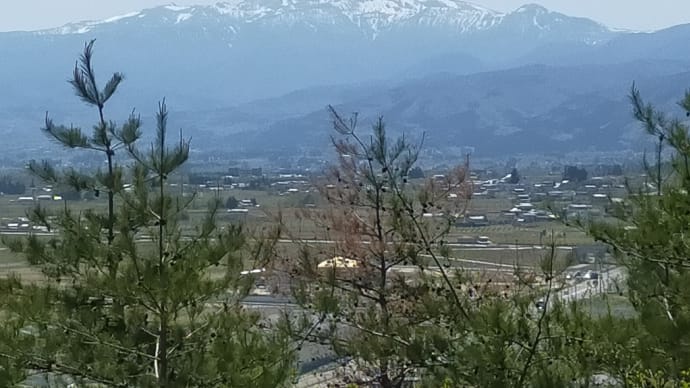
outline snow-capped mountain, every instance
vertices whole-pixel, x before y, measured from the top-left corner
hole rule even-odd
[[[384,113],[401,127],[434,130],[441,145],[465,138],[488,147],[507,133],[528,134],[534,127],[544,131],[536,138],[549,138],[548,132],[555,129],[560,140],[580,132],[586,141],[597,138],[585,129],[598,125],[613,108],[610,98],[568,86],[607,88],[605,96],[624,96],[633,77],[651,73],[661,77],[688,70],[690,56],[684,48],[690,36],[690,24],[644,35],[612,30],[594,21],[553,12],[533,3],[504,14],[459,0],[230,0],[210,6],[161,6],[97,21],[78,22],[42,31],[0,33],[0,133],[38,127],[47,109],[59,121],[88,126],[90,112],[72,98],[67,80],[85,42],[97,38],[95,63],[99,77],[115,71],[125,72],[126,80],[107,108],[110,116],[125,117],[135,108],[146,115],[163,96],[175,112],[188,111],[182,124],[188,132],[211,131],[242,149],[252,133],[274,128],[270,138],[277,143],[306,143],[312,135],[307,130],[327,127],[327,117],[322,114],[325,104],[343,104],[359,112]],[[553,73],[559,77],[544,79],[551,66],[566,66],[582,70]],[[644,71],[633,72],[644,59],[653,61]],[[201,139],[219,147],[216,136],[202,135]],[[613,64],[624,64],[613,72],[600,68]],[[521,67],[534,64],[547,65],[524,72]],[[621,83],[611,87],[612,72]],[[454,132],[459,125],[465,131],[461,137]],[[262,148],[266,140],[259,137],[256,146]],[[509,148],[518,140],[513,139],[503,145]],[[572,102],[560,97],[573,94]]]
[[[300,26],[314,29],[334,27],[358,29],[369,38],[376,39],[381,34],[390,33],[396,30],[413,27],[433,28],[450,33],[471,34],[505,27],[516,28],[520,34],[531,30],[557,34],[560,30],[575,28],[573,38],[592,44],[610,37],[610,30],[604,26],[590,20],[573,18],[562,14],[551,12],[540,6],[532,4],[521,7],[513,12],[506,14],[458,0],[241,0],[215,3],[211,6],[178,6],[173,4],[114,17],[105,20],[74,23],[55,29],[40,31],[39,34],[84,34],[117,25],[146,26],[147,28],[179,25],[222,24],[229,36],[234,36],[250,25],[258,25],[267,28]]]
[[[538,5],[527,5],[506,14],[458,0],[229,0],[209,6],[179,6],[172,4],[143,10],[98,21],[76,22],[57,28],[31,32],[0,33],[0,57],[10,59],[2,65],[5,69],[25,72],[33,66],[46,78],[42,84],[63,80],[84,42],[97,37],[102,62],[125,72],[142,90],[134,97],[151,100],[149,93],[163,94],[190,104],[219,106],[273,96],[311,86],[413,77],[440,71],[447,71],[460,74],[502,68],[530,61],[525,57],[545,46],[567,47],[569,53],[573,47],[590,47],[609,40],[618,34],[593,21],[552,12]],[[43,58],[52,58],[50,69],[42,68]],[[30,91],[17,83],[16,89],[23,93]],[[199,91],[202,97],[194,96],[189,90]]]
[[[208,6],[178,6],[173,4],[146,9],[98,21],[75,22],[61,27],[39,31],[0,33],[0,83],[6,93],[0,96],[0,113],[22,111],[29,117],[41,117],[45,109],[70,115],[81,106],[66,98],[72,93],[65,82],[84,43],[95,38],[99,75],[121,70],[128,78],[110,108],[117,113],[130,112],[132,107],[143,109],[165,96],[178,110],[220,109],[228,106],[317,86],[371,83],[390,85],[402,80],[440,72],[463,74],[509,67],[530,62],[530,56],[544,47],[556,47],[570,53],[602,44],[620,34],[593,21],[552,12],[537,5],[526,5],[506,14],[459,0],[230,0]],[[324,99],[323,104],[335,101]]]
[[[101,25],[121,22],[136,23],[137,19],[156,18],[160,23],[175,24],[216,21],[228,23],[232,28],[245,24],[284,25],[334,25],[346,22],[356,26],[374,37],[381,31],[405,24],[451,27],[461,32],[471,32],[490,28],[501,22],[505,15],[469,3],[452,0],[305,0],[257,1],[239,0],[230,2],[221,2],[211,6],[178,6],[173,4],[111,18],[102,21],[74,23],[60,28],[44,31],[48,33],[68,34],[89,32]]]

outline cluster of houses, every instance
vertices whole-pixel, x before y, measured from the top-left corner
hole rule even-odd
[[[0,224],[0,229],[11,232],[16,231],[26,232],[30,231],[37,232],[48,232],[47,227],[43,226],[32,225],[27,217],[18,217],[16,218],[3,218]]]
[[[20,196],[15,200],[10,200],[10,202],[25,203],[32,203],[38,201],[61,201],[63,200],[62,196],[58,195],[50,195],[42,194],[44,195],[28,196]]]
[[[3,219],[1,224],[3,228],[11,230],[26,230],[30,229],[29,219],[25,217],[19,217],[12,219]]]
[[[530,184],[511,184],[506,182],[510,175],[502,179],[474,180],[475,189],[473,196],[476,200],[502,198],[510,199],[514,204],[510,207],[497,212],[481,214],[468,214],[458,219],[457,225],[465,227],[480,227],[495,224],[521,224],[554,221],[561,217],[566,218],[584,218],[600,216],[604,214],[607,207],[613,204],[622,202],[622,198],[615,196],[623,194],[625,188],[612,177],[595,177],[583,182],[572,182],[568,180],[539,182]]]
[[[250,208],[260,207],[255,198],[250,199],[242,199],[237,202],[237,206],[234,208],[227,209],[227,213],[238,214],[247,214]]]
[[[270,187],[277,189],[281,195],[285,195],[298,193],[301,191],[307,191],[311,187],[310,183],[304,175],[300,174],[278,174],[278,180],[270,184]]]
[[[54,193],[52,186],[47,186],[40,189],[32,189],[31,195],[24,195],[20,196],[13,200],[10,200],[10,202],[21,203],[33,203],[37,201],[62,201],[62,196],[58,194]]]

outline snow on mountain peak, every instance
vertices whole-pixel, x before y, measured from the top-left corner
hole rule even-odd
[[[178,6],[174,3],[173,3],[163,6],[165,9],[176,12],[182,11],[186,11],[190,9],[190,7],[182,6]]]
[[[276,25],[291,25],[303,23],[315,28],[320,25],[335,25],[348,21],[374,39],[382,32],[396,26],[432,26],[462,33],[471,33],[489,29],[501,24],[510,15],[527,15],[534,17],[533,25],[540,29],[549,29],[548,20],[541,21],[541,16],[554,14],[543,7],[535,4],[527,4],[508,14],[502,13],[460,0],[262,0],[224,0],[213,5],[201,6],[179,6],[173,3],[158,7],[115,17],[96,22],[73,23],[57,29],[43,31],[39,33],[68,34],[87,33],[100,24],[118,23],[131,17],[145,18],[148,24],[157,23],[174,25],[199,20],[203,23],[221,23],[233,31],[248,23],[258,23]]]
[[[360,28],[364,28],[375,37],[378,32],[399,23],[414,23],[426,25],[446,25],[457,28],[462,32],[489,28],[499,22],[503,14],[460,0],[276,0],[260,2],[253,0],[226,0],[207,7],[198,6],[194,9],[216,12],[221,15],[246,23],[261,22],[271,23],[280,22],[294,23],[301,20],[313,25],[321,23],[332,24],[344,17]]]
[[[60,35],[71,34],[84,34],[92,30],[98,25],[114,23],[127,19],[133,18],[141,15],[142,12],[138,11],[124,14],[97,21],[87,21],[75,23],[71,23],[57,28],[42,31],[38,31],[39,34],[56,34]]]
[[[120,20],[134,17],[139,15],[141,13],[139,12],[132,12],[130,13],[129,13],[117,16],[102,20],[100,23],[112,23]],[[99,24],[99,22],[94,22],[94,24]]]

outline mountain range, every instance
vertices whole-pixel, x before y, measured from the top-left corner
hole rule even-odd
[[[346,111],[359,111],[365,122],[381,113],[397,131],[428,134],[432,146],[475,146],[487,154],[514,151],[540,151],[565,148],[606,149],[634,146],[634,128],[625,97],[632,82],[638,80],[653,101],[670,108],[689,83],[690,53],[684,49],[690,35],[690,26],[684,25],[646,34],[614,30],[589,19],[570,17],[531,3],[506,14],[458,0],[234,0],[210,6],[161,6],[100,21],[79,22],[48,30],[0,33],[0,133],[37,134],[45,110],[60,120],[86,125],[93,117],[74,97],[65,81],[84,42],[96,38],[96,67],[100,75],[122,70],[127,78],[109,112],[116,116],[126,115],[134,106],[145,115],[166,95],[178,124],[194,132],[225,140],[230,148],[256,151],[321,147],[329,134],[325,104],[333,104]],[[209,140],[207,146],[218,146],[220,142]]]

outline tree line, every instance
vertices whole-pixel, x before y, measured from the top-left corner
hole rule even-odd
[[[23,195],[26,191],[26,185],[22,181],[7,175],[3,175],[5,176],[0,177],[0,193],[8,195]]]

